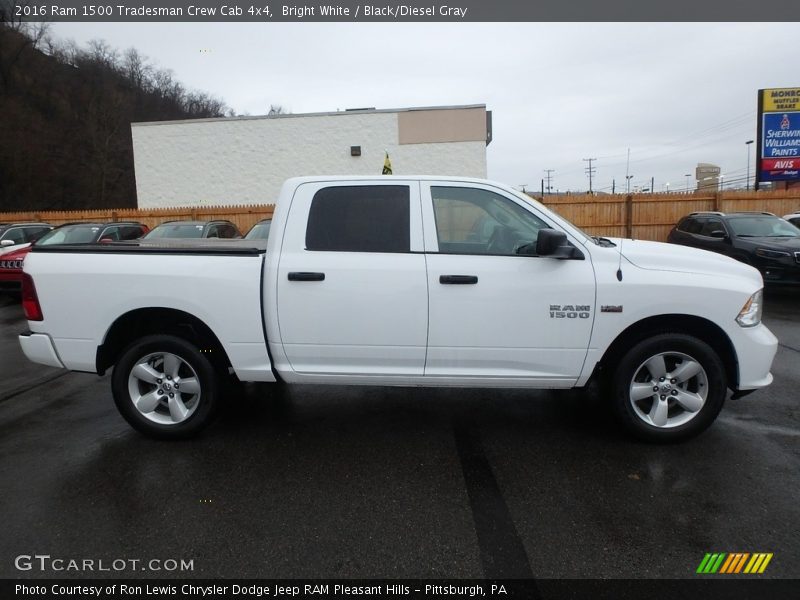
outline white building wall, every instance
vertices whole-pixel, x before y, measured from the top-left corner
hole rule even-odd
[[[388,150],[395,175],[452,175],[486,177],[486,143],[481,141],[413,144],[398,144],[398,114],[390,111],[352,114],[346,113],[268,118],[242,118],[171,123],[133,124],[132,130],[138,204],[139,208],[156,208],[181,206],[255,204],[273,203],[284,180],[289,177],[308,175],[361,175],[380,174],[384,163],[384,151]],[[361,146],[361,157],[350,157],[350,146]]]

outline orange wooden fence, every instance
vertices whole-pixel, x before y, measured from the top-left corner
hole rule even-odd
[[[684,194],[598,195],[534,196],[550,208],[591,234],[663,241],[671,228],[681,217],[693,211],[718,210],[723,212],[744,211],[768,211],[779,216],[800,210],[800,190],[764,192],[735,192]],[[111,221],[134,220],[152,227],[165,221],[186,219],[197,220],[226,219],[235,223],[244,233],[258,221],[272,216],[274,205],[255,205],[251,206],[209,206],[161,209],[117,209],[70,211],[43,211],[0,213],[0,222],[25,221],[44,221],[55,225],[75,221]]]
[[[591,234],[659,241],[665,241],[670,230],[680,218],[694,211],[719,211],[724,212],[747,211],[767,211],[780,216],[800,210],[800,190],[763,192],[727,192],[708,194],[685,194],[675,193],[665,194],[611,195],[593,196],[589,195],[535,196],[547,206]]]

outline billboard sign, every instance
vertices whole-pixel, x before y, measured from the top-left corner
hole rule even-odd
[[[758,182],[785,181],[800,181],[800,88],[759,89],[759,112],[758,133],[759,143],[757,160],[758,164]]]
[[[800,179],[798,172],[800,168],[800,112],[776,112],[774,113],[764,113],[762,117],[762,131],[761,166],[760,181],[766,181]]]

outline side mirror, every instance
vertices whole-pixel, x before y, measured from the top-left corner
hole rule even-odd
[[[15,241],[8,239],[0,241],[0,247],[7,247],[15,245]]]
[[[728,237],[726,232],[723,230],[715,230],[711,232],[710,237],[718,239],[724,239]]]
[[[538,256],[543,256],[555,258],[573,258],[573,248],[568,244],[566,234],[562,232],[552,229],[546,228],[539,231],[536,246],[536,252]]]

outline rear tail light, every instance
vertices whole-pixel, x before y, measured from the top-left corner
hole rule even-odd
[[[43,321],[43,315],[32,277],[26,273],[22,273],[22,288],[21,290],[23,310],[27,320],[32,321]]]

